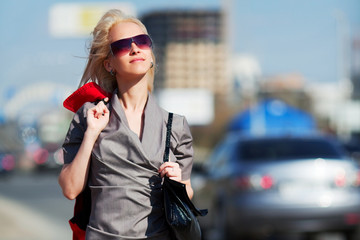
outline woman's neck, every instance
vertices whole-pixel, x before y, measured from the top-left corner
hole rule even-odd
[[[138,82],[130,87],[123,84],[118,84],[119,90],[119,99],[125,111],[138,112],[142,112],[144,109],[147,99],[148,96],[147,81],[138,81]]]
[[[139,81],[134,84],[118,84],[119,90],[119,100],[124,110],[129,128],[139,137],[140,141],[142,140],[143,131],[144,125],[144,111],[148,96],[147,81]]]

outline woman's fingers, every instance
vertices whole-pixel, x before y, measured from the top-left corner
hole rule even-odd
[[[88,128],[93,130],[98,133],[100,133],[106,126],[109,120],[109,113],[110,113],[103,101],[100,101],[97,105],[88,110],[88,117],[87,121],[88,125]]]
[[[109,111],[105,104],[104,105],[104,101],[108,101],[108,98],[106,98],[101,101],[93,108],[94,117],[98,119],[102,116],[103,116],[108,113],[109,113]]]
[[[107,97],[101,100],[104,104],[105,104],[109,102],[109,98]]]
[[[161,165],[159,169],[159,172],[161,176],[162,177],[166,176],[170,178],[171,179],[178,181],[181,181],[181,174],[182,172],[180,167],[178,163],[172,162],[166,162]]]

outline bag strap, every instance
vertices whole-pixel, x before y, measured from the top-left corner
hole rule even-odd
[[[170,143],[171,134],[172,124],[173,117],[173,113],[169,112],[168,116],[167,129],[166,138],[165,151],[163,159],[163,162],[168,162],[169,160]]]
[[[169,112],[167,126],[166,141],[164,157],[163,161],[165,162],[169,161],[170,142],[172,125],[173,115],[173,113]],[[201,209],[196,208],[189,198],[186,198],[181,200],[185,201],[196,216],[203,216],[207,215],[208,211],[207,209]],[[164,181],[165,185],[167,181],[171,181],[172,183],[171,188],[176,186],[183,191],[185,191],[184,195],[188,196],[187,195],[185,184],[175,181],[172,180],[167,177],[165,177]]]

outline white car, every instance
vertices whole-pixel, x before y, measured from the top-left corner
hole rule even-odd
[[[250,239],[250,236],[266,236],[272,233],[292,232],[311,233],[315,232],[338,231],[345,233],[348,239],[352,239],[358,229],[360,221],[360,174],[358,165],[350,158],[336,139],[320,135],[302,136],[268,136],[258,137],[235,134],[229,134],[217,147],[208,161],[204,164],[202,186],[196,190],[194,200],[196,204],[209,210],[209,215],[200,220],[206,239]]]

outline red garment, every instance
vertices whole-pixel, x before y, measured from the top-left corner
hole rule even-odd
[[[78,89],[72,94],[63,102],[63,106],[67,109],[73,112],[77,112],[78,109],[86,102],[94,102],[100,100],[101,100],[107,97],[110,98],[112,94],[105,91],[97,84],[93,82],[89,82]]]
[[[73,232],[73,240],[85,240],[86,232],[86,231],[81,229],[77,224],[70,221],[69,222],[70,226]]]

